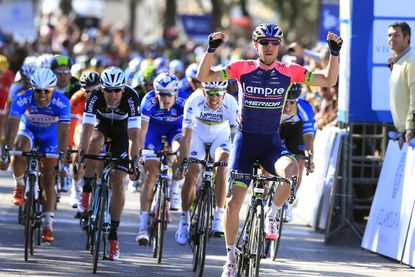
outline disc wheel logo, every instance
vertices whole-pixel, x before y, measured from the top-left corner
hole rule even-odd
[[[405,171],[406,159],[407,154],[406,151],[404,151],[401,156],[398,166],[395,176],[394,181],[392,188],[392,199],[394,199],[395,198],[400,187],[402,182],[404,171]]]

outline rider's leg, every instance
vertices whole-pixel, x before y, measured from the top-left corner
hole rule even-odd
[[[157,179],[157,176],[159,172],[159,161],[151,159],[152,160],[145,160],[144,165],[144,171],[143,184],[141,189],[140,198],[140,221],[139,230],[147,230],[148,218],[148,213],[150,209],[152,200],[153,200],[153,196],[154,186]]]
[[[16,181],[16,185],[13,189],[13,193],[12,202],[16,205],[20,206],[23,205],[24,199],[24,175],[27,167],[26,158],[17,156],[11,156],[11,167],[15,181]],[[19,150],[26,151],[30,150],[32,144],[28,137],[21,135],[17,135],[14,146],[14,149]]]
[[[119,170],[115,170],[111,175],[110,179],[112,191],[111,192],[110,206],[111,224],[111,229],[109,235],[109,240],[117,240],[117,230],[125,203],[125,193],[123,184],[126,176],[126,172]]]

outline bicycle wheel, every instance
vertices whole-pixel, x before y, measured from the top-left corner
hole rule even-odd
[[[259,274],[260,263],[262,256],[262,251],[264,236],[264,222],[263,207],[259,205],[260,211],[259,213],[254,213],[253,219],[250,230],[250,237],[249,244],[250,248],[249,255],[250,259],[249,264],[249,272],[248,276],[253,276],[257,277]]]
[[[200,222],[199,218],[201,217],[202,205],[202,190],[197,196],[196,200],[195,201],[194,209],[193,213],[191,217],[190,236],[191,243],[193,244],[192,250],[193,254],[193,260],[192,262],[193,266],[191,270],[196,271],[198,266],[200,253],[200,244],[199,246],[200,240],[199,241],[200,232],[199,234],[200,226]]]
[[[92,199],[90,199],[91,206],[92,206],[90,210],[91,211],[87,218],[88,222],[88,228],[90,239],[89,246],[90,254],[93,255],[93,251],[95,242],[95,236],[97,228],[97,223],[98,223],[97,219],[97,215],[99,212],[100,197],[101,191],[101,186],[96,186],[92,195]]]
[[[161,189],[157,180],[156,187],[153,197],[153,202],[151,212],[152,210],[152,214],[150,217],[150,241],[153,247],[153,258],[157,258],[158,256],[158,224],[160,220],[160,205]]]
[[[271,242],[271,251],[272,249],[271,257],[272,261],[275,261],[278,255],[278,252],[281,238],[283,225],[284,213],[284,207],[280,209],[277,215],[277,221],[278,235],[276,239]]]
[[[199,240],[198,245],[199,249],[198,253],[199,257],[198,256],[197,276],[203,276],[203,273],[206,255],[208,242],[210,233],[211,209],[211,193],[208,188],[203,194],[201,204],[201,210],[199,220],[199,227],[197,231],[199,234]]]
[[[162,186],[160,190],[159,207],[159,216],[157,226],[157,251],[158,263],[161,263],[162,255],[163,251],[164,233],[166,229],[167,222],[166,217],[166,202],[165,195],[167,187],[166,180],[162,180]]]
[[[102,236],[102,231],[104,222],[105,210],[105,199],[104,195],[106,195],[106,185],[102,184],[100,196],[99,194],[98,199],[98,212],[96,213],[95,224],[94,236],[93,263],[93,273],[95,274],[97,270],[98,261],[100,249],[100,245]]]
[[[243,276],[248,276],[249,256],[249,252],[250,246],[248,243],[249,234],[250,230],[250,227],[252,223],[252,207],[249,207],[248,210],[243,227],[237,240],[236,246],[236,250],[237,274],[238,277]]]
[[[26,184],[30,185],[29,186],[29,189],[28,194],[25,201],[24,208],[24,224],[25,246],[25,250],[24,255],[25,261],[28,261],[28,257],[30,253],[32,248],[33,240],[32,222],[34,211],[33,206],[34,208],[34,176],[29,175],[26,179]]]

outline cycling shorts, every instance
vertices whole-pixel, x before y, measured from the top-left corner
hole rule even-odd
[[[304,151],[305,149],[303,133],[303,124],[302,120],[294,123],[284,123],[281,125],[280,134],[281,138],[284,142],[287,149],[292,153],[296,155],[300,155],[304,156],[305,155]]]
[[[161,137],[166,135],[169,146],[171,146],[173,142],[179,140],[182,136],[182,131],[181,124],[162,125],[152,123],[154,124],[149,124],[148,130],[145,139],[144,145],[144,149],[157,151],[161,151]],[[152,155],[143,155],[143,160],[157,160],[160,159]]]
[[[118,162],[116,168],[127,173],[129,168],[129,163],[128,159],[129,157],[128,153],[129,143],[128,134],[128,130],[124,124],[115,124],[113,125],[108,121],[101,120],[95,127],[94,129],[101,132],[105,136],[106,151],[111,153],[113,157],[118,157],[121,161]]]
[[[56,125],[51,128],[45,130],[45,128],[37,129],[39,128],[31,128],[21,121],[19,125],[18,135],[22,135],[29,139],[30,147],[31,150],[35,145],[39,148],[39,152],[44,153],[53,153],[57,154],[58,145],[57,132]]]
[[[231,154],[231,169],[240,173],[252,174],[252,167],[255,160],[259,160],[260,164],[265,170],[274,175],[276,175],[275,166],[276,161],[284,156],[288,156],[292,155],[285,147],[278,134],[257,134],[245,132],[239,132],[235,135],[234,142],[234,148]],[[239,186],[247,189],[250,183],[250,179],[235,178],[233,186]]]
[[[223,131],[208,135],[204,134],[200,134],[196,132],[193,133],[190,149],[190,153],[188,157],[201,160],[205,159],[205,144],[210,143],[211,145],[210,152],[210,156],[214,158],[216,149],[220,148],[229,153],[231,149],[232,145],[230,137],[230,132],[229,128]]]

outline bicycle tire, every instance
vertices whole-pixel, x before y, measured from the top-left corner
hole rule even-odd
[[[100,195],[99,197],[101,190],[100,191],[101,186],[96,186],[93,193],[91,201],[92,205],[91,214],[88,215],[88,226],[90,234],[90,242],[89,246],[90,254],[93,255],[93,253],[95,242],[95,235],[97,228],[97,214],[99,213]]]
[[[248,256],[249,252],[249,247],[248,243],[244,238],[250,237],[249,236],[249,232],[252,219],[251,217],[252,211],[252,207],[249,207],[248,210],[243,227],[237,240],[236,247],[237,248],[236,252],[237,274],[238,277],[243,276],[247,276],[248,274],[247,267],[249,264],[249,260]]]
[[[250,239],[249,243],[250,247],[249,255],[250,259],[249,264],[249,271],[248,276],[253,277],[259,277],[260,262],[262,257],[262,251],[264,236],[264,218],[263,207],[259,205],[260,213],[254,212],[252,219],[253,219],[250,230]]]
[[[18,224],[20,225],[24,225],[24,213],[23,206],[24,205],[18,207]]]
[[[207,187],[202,197],[201,213],[199,219],[199,230],[198,228],[199,236],[199,248],[198,255],[199,253],[197,270],[196,271],[198,276],[203,276],[205,262],[210,232],[211,208],[211,192]]]
[[[202,192],[200,192],[197,196],[195,203],[196,203],[194,207],[194,211],[191,217],[190,236],[190,241],[191,239],[193,245],[192,250],[193,253],[192,268],[193,271],[196,272],[198,266],[199,258],[200,247],[199,242],[199,228],[200,222],[199,220],[202,207]]]
[[[99,200],[98,205],[98,211],[97,216],[95,219],[96,223],[95,228],[94,244],[93,255],[93,273],[95,274],[97,270],[99,254],[100,250],[100,246],[104,221],[105,205],[105,196],[104,198],[106,187],[102,184],[101,191],[101,192],[98,199]]]
[[[32,234],[32,221],[33,215],[34,187],[34,183],[33,176],[27,176],[26,179],[26,184],[30,185],[29,186],[29,189],[28,194],[25,201],[24,208],[25,219],[24,222],[24,230],[25,240],[24,257],[25,261],[29,261],[28,260],[33,239]]]
[[[166,193],[167,185],[165,180],[162,181],[162,186],[160,190],[159,207],[159,215],[160,215],[157,228],[157,243],[158,241],[157,251],[158,263],[160,264],[162,259],[163,249],[164,235],[166,228],[165,229],[167,223],[166,216],[166,197],[165,199]]]
[[[153,214],[150,218],[150,236],[149,240],[151,243],[153,247],[153,258],[157,258],[158,252],[158,223],[160,219],[160,203],[159,199],[160,199],[161,190],[158,181],[156,183],[156,188],[154,192],[153,199],[153,206],[152,210]]]
[[[271,257],[272,261],[275,261],[278,256],[279,247],[281,239],[284,217],[284,207],[280,209],[279,214],[277,214],[278,225],[278,237],[271,243],[273,244],[272,251],[273,249]]]

